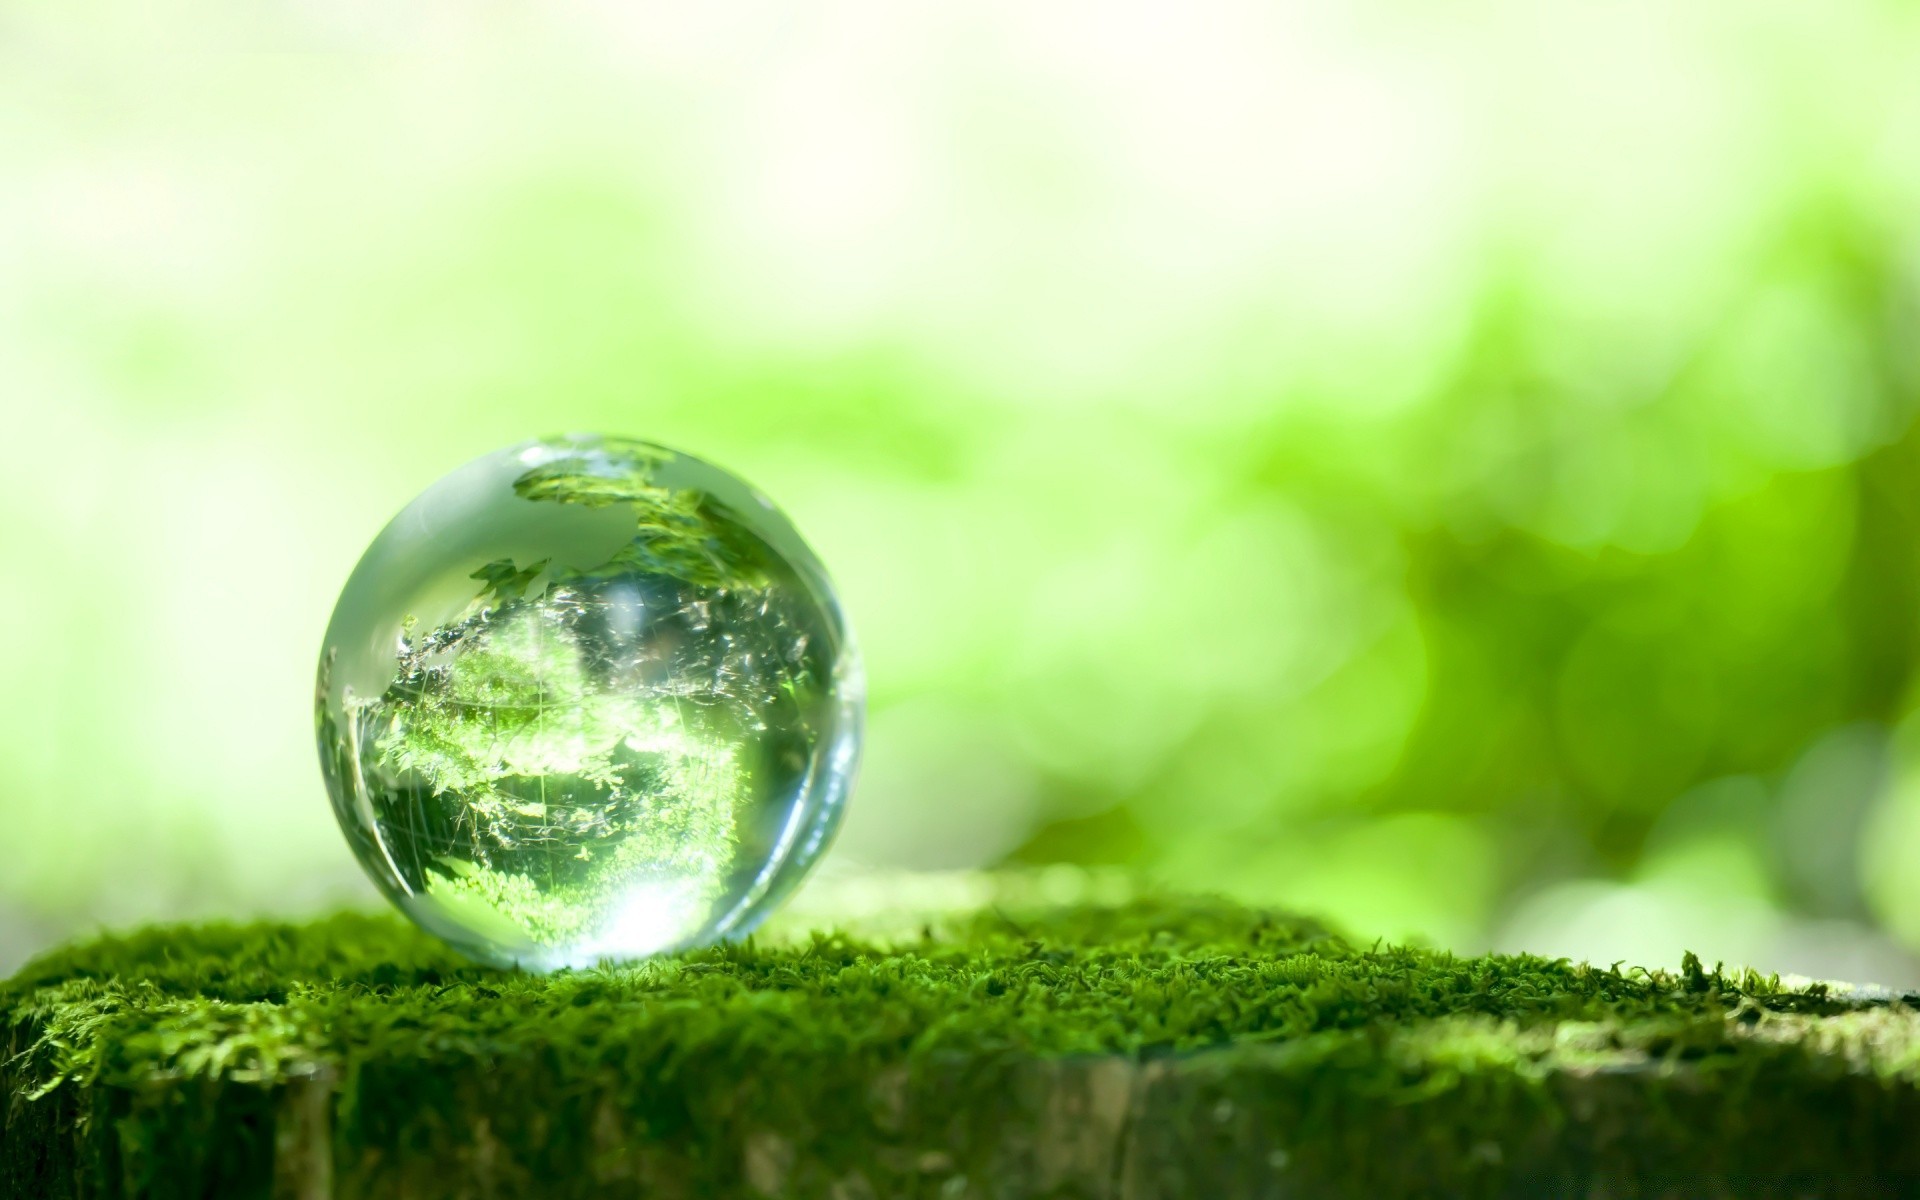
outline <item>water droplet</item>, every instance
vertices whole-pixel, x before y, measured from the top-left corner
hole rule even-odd
[[[316,709],[323,770],[347,839],[375,882],[412,919],[476,958],[543,969],[681,948],[747,932],[791,891],[827,842],[846,800],[857,755],[863,696],[854,644],[825,572],[788,521],[740,480],[707,463],[645,442],[572,436],[510,448],[462,467],[424,492],[376,538],[347,583],[326,635]]]

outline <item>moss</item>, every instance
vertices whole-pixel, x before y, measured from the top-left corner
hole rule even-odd
[[[744,523],[701,489],[672,486],[659,478],[661,470],[680,457],[663,447],[631,439],[605,438],[574,446],[576,452],[530,469],[513,482],[514,493],[524,499],[599,508],[625,504],[636,516],[635,537],[607,565],[574,575],[575,579],[637,570],[681,579],[701,590],[763,590],[782,574],[777,555]]]
[[[1522,1195],[1551,1184],[1589,1194],[1792,1194],[1810,1179],[1823,1195],[1920,1178],[1920,1152],[1906,1135],[1920,1115],[1920,1028],[1906,1006],[1687,965],[1681,972],[1603,969],[1526,957],[1458,958],[1421,949],[1349,945],[1312,923],[1219,903],[1163,899],[1110,906],[977,914],[887,945],[838,934],[718,947],[639,964],[538,976],[473,967],[393,919],[346,915],[306,925],[163,927],[55,951],[0,986],[6,1045],[0,1193],[8,1196],[885,1195]]]

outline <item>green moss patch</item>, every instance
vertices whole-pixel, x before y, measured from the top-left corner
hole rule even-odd
[[[630,966],[536,976],[474,967],[392,919],[347,915],[305,925],[163,927],[53,952],[0,986],[0,1196],[815,1196],[1278,1196],[1879,1194],[1920,1178],[1920,1024],[1906,1004],[1706,970],[1690,959],[1681,972],[1603,969],[1525,957],[1460,958],[1420,949],[1351,945],[1309,922],[1220,903],[1160,899],[1103,907],[985,912],[886,945],[838,935],[720,947]]]

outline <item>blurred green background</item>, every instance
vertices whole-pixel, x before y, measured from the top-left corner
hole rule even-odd
[[[732,466],[780,500],[835,572],[864,643],[873,697],[865,777],[828,873],[1072,862],[1329,914],[1364,933],[1670,965],[1683,949],[1772,970],[1920,985],[1920,4],[1831,0],[1063,3],[487,4],[186,0],[158,8],[0,0],[0,552],[0,969],[75,929],[153,918],[307,910],[371,897],[332,822],[310,746],[313,657],[339,585],[373,533],[412,495],[465,459],[537,433],[592,429],[654,438]]]

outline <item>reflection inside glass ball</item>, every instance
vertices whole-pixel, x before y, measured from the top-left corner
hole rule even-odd
[[[510,448],[453,472],[404,509],[375,540],[348,581],[325,638],[316,703],[321,760],[338,817],[358,857],[383,891],[414,920],[480,960],[547,968],[642,955],[745,933],[780,902],[825,847],[845,803],[857,755],[862,699],[858,657],[823,569],[783,516],[742,481],[706,463],[645,442],[575,436]]]

